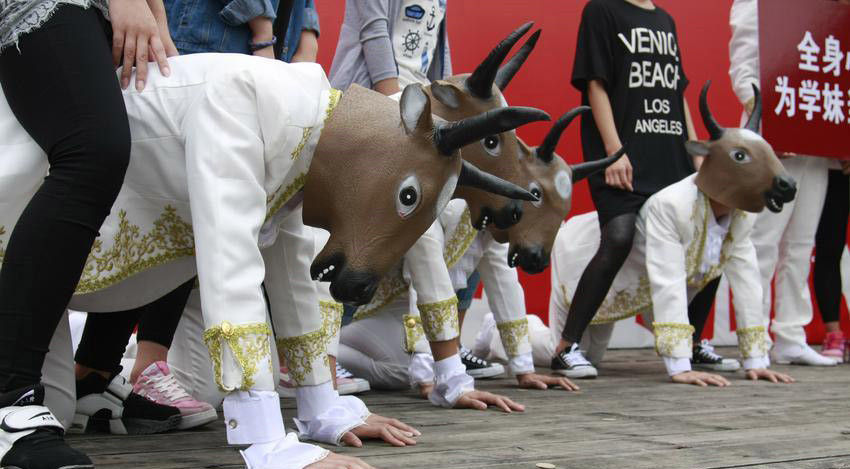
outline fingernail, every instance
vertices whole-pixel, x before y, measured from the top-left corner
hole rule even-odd
[[[137,91],[141,91],[143,90],[145,85],[145,81],[143,80],[137,80],[136,83],[136,87]]]
[[[166,77],[170,76],[170,67],[166,66],[161,69],[162,75]]]
[[[122,89],[127,89],[129,85],[129,78],[125,77],[126,78],[122,78]]]

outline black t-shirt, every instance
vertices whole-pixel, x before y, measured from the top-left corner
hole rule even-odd
[[[648,196],[694,172],[692,159],[686,152],[684,144],[688,137],[683,108],[683,94],[688,82],[683,70],[674,21],[667,12],[657,7],[653,10],[643,9],[624,0],[591,0],[584,9],[580,26],[571,84],[581,91],[583,104],[588,104],[587,84],[592,78],[602,81],[609,97],[618,134],[633,167],[633,188],[636,193]],[[583,114],[581,129],[583,151],[585,160],[599,159],[605,155],[604,145],[592,115]],[[605,185],[603,173],[598,173],[590,178],[591,189]]]

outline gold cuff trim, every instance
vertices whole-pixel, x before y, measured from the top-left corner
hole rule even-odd
[[[764,326],[755,326],[746,328],[738,328],[736,331],[740,353],[744,358],[748,358],[762,356],[766,356],[768,351],[766,335],[766,330]]]
[[[404,332],[405,330],[403,349],[408,353],[413,353],[417,350],[415,348],[417,343],[423,338],[425,334],[420,316],[411,314],[406,314],[403,316]]]
[[[528,344],[529,329],[527,318],[524,317],[521,319],[497,324],[497,328],[500,333],[501,341],[509,358],[520,354],[521,345]]]
[[[458,336],[459,327],[458,322],[458,298],[454,296],[449,299],[433,303],[417,305],[421,315],[424,332],[429,341],[441,341],[453,339]]]
[[[319,309],[322,319],[322,330],[325,336],[326,345],[339,332],[343,313],[343,305],[332,301],[319,301]]]
[[[324,360],[329,365],[327,354],[327,337],[323,328],[300,336],[283,338],[278,338],[276,342],[278,347],[278,351],[282,354],[289,370],[289,374],[296,385],[301,385],[305,383],[307,378],[313,371],[315,363],[319,360]]]
[[[472,225],[471,218],[471,214],[468,206],[462,214],[460,219],[454,231],[446,242],[444,249],[444,259],[446,266],[450,268],[462,257],[474,240],[478,232]]]
[[[225,321],[219,325],[206,330],[203,335],[203,339],[209,350],[214,370],[215,380],[221,390],[226,391],[233,391],[223,385],[222,372],[222,343],[227,343],[242,371],[242,382],[238,389],[242,390],[250,390],[255,383],[254,377],[257,373],[260,362],[266,359],[271,373],[270,339],[272,332],[269,326],[264,323],[258,323],[242,325],[233,325]]]
[[[692,353],[692,337],[695,330],[690,324],[676,323],[661,323],[655,322],[652,324],[655,337],[656,346],[656,350],[659,355],[669,357],[678,357],[675,353],[677,349],[681,350],[683,346],[688,354]]]

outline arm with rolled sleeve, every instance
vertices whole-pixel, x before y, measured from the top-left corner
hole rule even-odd
[[[389,13],[389,0],[348,0],[354,2],[360,20],[359,37],[368,71],[372,85],[386,79],[397,77],[398,71],[389,32],[392,19],[388,17]]]
[[[531,373],[534,369],[525,310],[524,292],[519,282],[516,270],[507,266],[508,244],[497,243],[491,239],[477,267],[482,279],[490,308],[494,314],[502,343],[509,358],[509,365],[513,374],[520,374]]]
[[[247,23],[251,20],[258,17],[264,17],[273,20],[276,18],[276,9],[270,0],[229,0],[219,14],[224,22],[231,26],[239,26]]]
[[[735,0],[730,12],[730,24],[732,32],[732,37],[729,44],[730,66],[729,72],[734,91],[741,103],[747,108],[748,112],[752,109],[753,97],[752,84],[759,85],[759,48],[758,25],[758,9],[757,0]]]
[[[314,0],[306,0],[304,11],[304,22],[302,27],[302,31],[314,31],[317,37],[320,35],[320,27],[318,11],[316,10]]]
[[[692,352],[692,336],[694,329],[689,323],[688,315],[687,280],[685,256],[685,248],[676,226],[674,208],[666,204],[664,200],[659,198],[651,198],[642,216],[645,216],[646,256],[646,264],[651,292],[654,319],[653,326],[657,351],[663,358],[670,376],[683,372],[690,371],[690,360]]]
[[[733,300],[736,316],[736,334],[738,338],[739,351],[743,359],[744,370],[767,368],[769,364],[767,353],[767,332],[762,321],[762,290],[755,248],[751,241],[748,229],[745,233],[737,235],[741,239],[736,239],[724,269],[726,275],[733,292]]]

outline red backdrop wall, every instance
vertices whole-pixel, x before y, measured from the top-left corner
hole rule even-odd
[[[580,103],[580,95],[569,83],[578,27],[585,0],[451,0],[448,5],[447,20],[454,73],[470,72],[495,44],[516,27],[527,21],[533,21],[543,32],[534,52],[507,90],[506,97],[510,104],[538,107],[555,118]],[[738,124],[741,108],[733,93],[728,73],[729,65],[728,44],[731,36],[728,20],[732,0],[692,1],[670,0],[655,0],[656,4],[668,11],[676,21],[684,70],[691,84],[686,91],[686,98],[695,114],[696,126],[701,139],[708,136],[697,116],[697,100],[700,87],[708,78],[713,81],[710,101],[713,112],[721,124],[732,125]],[[344,0],[317,0],[321,21],[319,62],[329,71],[344,14]],[[520,273],[526,292],[527,311],[548,320],[549,271],[533,276]],[[578,125],[574,125],[564,135],[557,151],[571,164],[582,160]],[[572,215],[594,210],[586,184],[580,184],[576,187]],[[540,142],[548,129],[547,123],[533,123],[518,130],[519,134],[525,141],[535,144]],[[813,333],[820,335],[820,326],[813,326]]]

